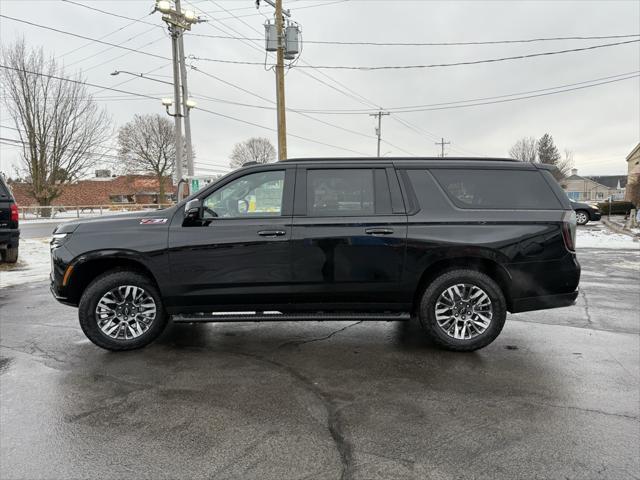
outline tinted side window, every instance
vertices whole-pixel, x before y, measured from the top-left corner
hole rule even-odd
[[[374,178],[372,169],[315,169],[307,171],[307,214],[311,216],[335,216],[370,215],[374,213]]]
[[[218,217],[231,218],[259,216],[276,216],[281,215],[284,186],[285,170],[271,171],[259,172],[246,175],[231,182],[215,191],[204,200],[205,212],[205,217],[212,217],[211,213],[207,209],[214,212]]]
[[[0,178],[0,197],[1,197],[5,198],[10,196],[10,192],[7,185],[6,187],[4,183]]]
[[[504,170],[432,169],[432,173],[456,206],[460,208],[495,209],[561,209],[562,206],[547,183],[538,171]]]

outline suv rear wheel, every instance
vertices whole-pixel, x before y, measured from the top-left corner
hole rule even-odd
[[[79,304],[79,319],[82,330],[93,343],[105,349],[119,351],[144,347],[157,338],[165,328],[167,320],[158,290],[148,277],[133,271],[118,270],[105,273],[94,280],[84,291]]]
[[[473,351],[489,344],[501,333],[506,317],[506,303],[501,289],[489,276],[474,270],[453,270],[444,273],[435,279],[424,292],[420,306],[419,316],[422,326],[433,341],[444,348],[457,351]]]
[[[18,259],[19,248],[18,247],[15,247],[11,248],[7,248],[2,255],[2,261],[6,262],[7,263],[16,263]]]

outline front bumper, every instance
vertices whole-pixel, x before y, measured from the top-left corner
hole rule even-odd
[[[64,275],[67,268],[72,263],[73,255],[63,246],[58,246],[55,248],[51,249],[51,262],[50,285],[50,289],[55,299],[64,304],[76,306],[76,304],[71,302],[70,297],[71,297],[68,286],[64,286],[63,283]]]
[[[579,290],[569,293],[531,297],[517,299],[513,299],[511,313],[517,313],[529,311],[571,306],[575,304],[576,299],[579,294]]]
[[[602,215],[601,214],[599,211],[594,211],[589,213],[592,221],[597,221],[601,220]]]

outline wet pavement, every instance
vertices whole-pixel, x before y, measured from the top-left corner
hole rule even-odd
[[[418,327],[410,323],[360,323],[356,322],[171,325],[159,341],[144,350],[111,354],[88,343],[77,324],[76,310],[54,302],[44,282],[3,289],[0,293],[0,478],[79,478],[342,479],[396,479],[513,478],[624,479],[638,478],[640,470],[640,254],[636,252],[584,250],[579,254],[583,269],[583,293],[574,307],[509,316],[503,334],[490,346],[471,355],[441,351],[427,342]]]

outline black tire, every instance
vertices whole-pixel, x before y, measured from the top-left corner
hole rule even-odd
[[[456,351],[473,351],[484,347],[494,341],[503,328],[506,317],[506,304],[503,292],[494,280],[485,274],[474,270],[459,269],[447,271],[436,278],[424,291],[419,308],[419,318],[423,328],[433,342],[446,349]],[[466,339],[457,339],[450,336],[439,326],[436,320],[435,309],[436,303],[439,297],[447,288],[462,283],[476,286],[485,291],[491,302],[493,314],[489,325],[484,332],[472,338]]]
[[[84,333],[94,344],[107,350],[118,351],[131,350],[141,348],[154,341],[163,331],[167,323],[167,316],[163,306],[161,297],[155,284],[146,276],[138,272],[126,270],[112,270],[97,277],[84,291],[81,298],[78,311],[80,325]],[[125,340],[110,337],[100,329],[96,315],[96,307],[101,297],[114,288],[126,285],[130,285],[142,288],[154,299],[156,308],[156,316],[146,332],[135,338]]]
[[[590,218],[590,216],[588,212],[584,210],[576,210],[576,221],[578,225],[585,225],[589,222]]]
[[[16,263],[18,259],[19,249],[18,247],[14,247],[12,248],[7,248],[4,252],[3,256],[2,257],[3,262],[10,263]]]

